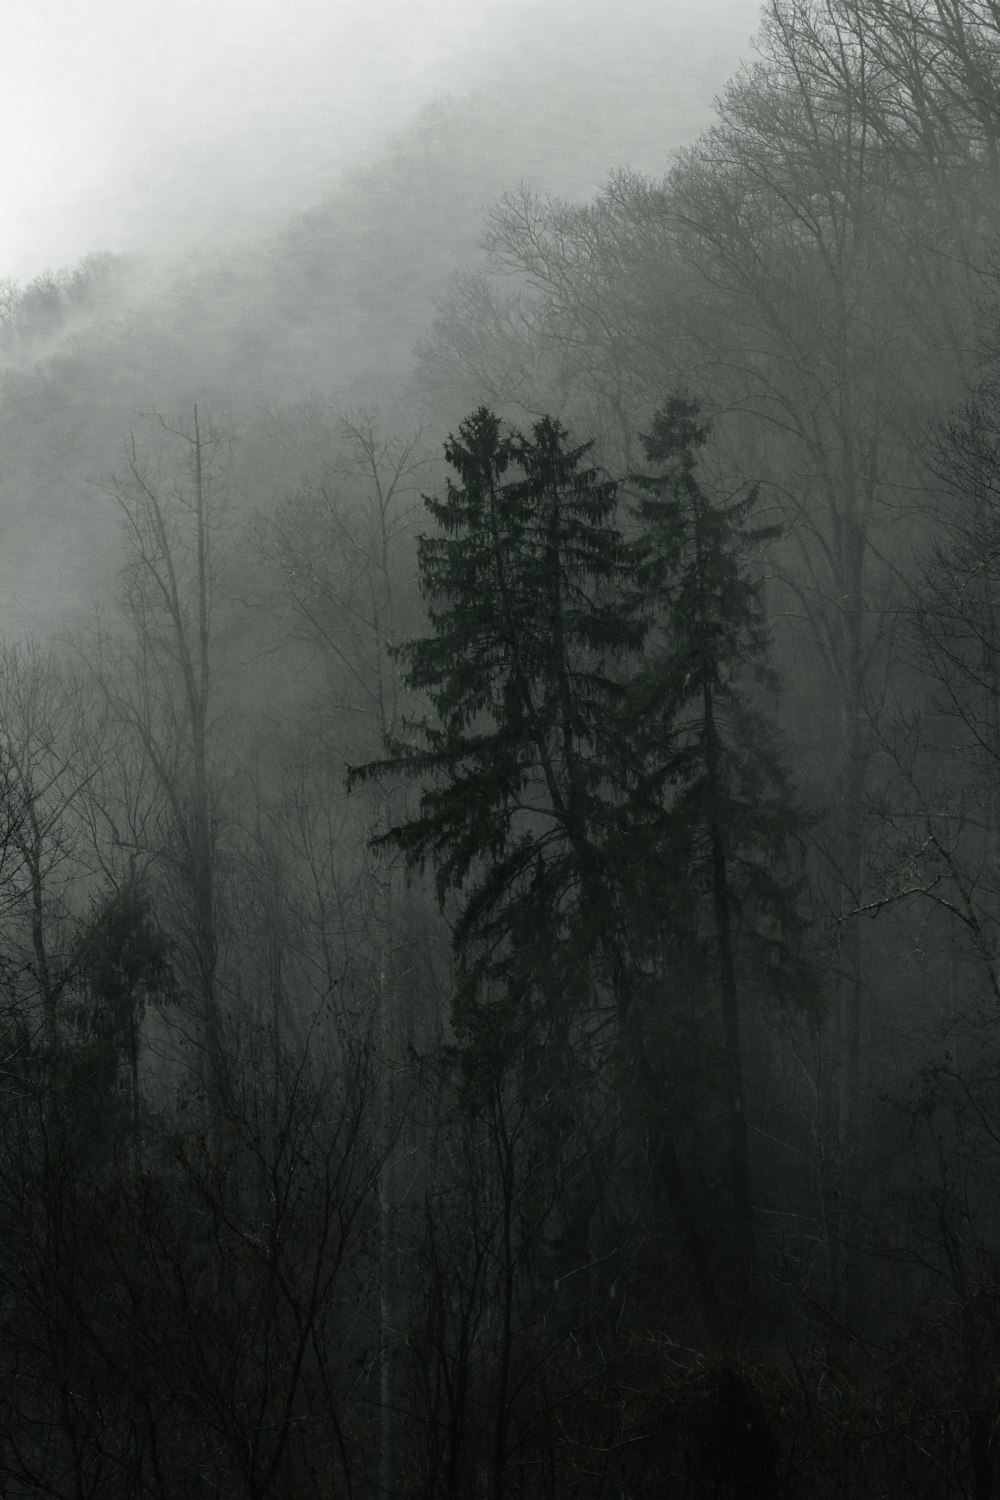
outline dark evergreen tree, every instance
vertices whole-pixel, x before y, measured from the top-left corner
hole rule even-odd
[[[454,936],[461,975],[456,1017],[469,1025],[483,995],[573,1009],[593,998],[592,964],[600,948],[607,896],[607,849],[621,802],[617,758],[629,663],[641,648],[644,624],[622,605],[630,564],[616,517],[620,486],[585,464],[587,447],[571,447],[560,425],[546,416],[528,437],[502,431],[498,418],[481,408],[445,446],[459,483],[449,481],[444,499],[425,501],[441,533],[420,538],[418,563],[433,633],[401,648],[411,688],[427,693],[434,715],[413,726],[414,742],[392,744],[389,758],[354,775],[403,773],[422,780],[419,814],[384,835],[414,864],[432,859],[440,898],[460,898]]]
[[[135,873],[96,900],[77,948],[75,985],[78,995],[75,1016],[82,1047],[76,1055],[80,1075],[87,1079],[87,1096],[92,1110],[108,1123],[113,1118],[112,1102],[125,1096],[129,1102],[127,1131],[136,1160],[141,1150],[139,1058],[142,1020],[147,1003],[176,998],[176,985],[169,942],[157,924],[148,889],[139,875]],[[121,1077],[123,1066],[127,1069],[127,1079]]]
[[[491,1072],[530,1052],[535,1073],[583,1060],[582,1080],[617,1076],[619,1102],[686,1232],[689,1259],[707,1279],[709,1259],[682,1171],[669,1085],[672,1045],[682,1026],[711,1033],[707,1051],[727,1093],[734,1214],[746,1244],[752,1242],[752,1211],[742,1075],[741,991],[751,959],[781,993],[799,977],[795,879],[789,874],[788,840],[800,817],[753,690],[774,685],[767,666],[768,631],[746,555],[771,533],[748,527],[755,494],[724,504],[710,502],[695,478],[695,457],[708,436],[695,405],[676,399],[656,421],[646,452],[664,471],[638,484],[637,535],[627,543],[618,522],[623,487],[585,464],[586,447],[571,447],[560,425],[544,417],[525,438],[480,409],[445,447],[457,477],[441,500],[426,500],[440,533],[420,540],[419,563],[432,634],[401,648],[410,686],[427,694],[433,711],[383,761],[358,769],[355,778],[401,774],[420,781],[419,811],[381,836],[412,864],[432,862],[442,903],[454,902],[458,983],[454,1017],[468,1054],[488,1053]],[[715,1057],[713,1015],[724,1018]]]
[[[722,1066],[731,1134],[731,1184],[738,1221],[752,1250],[753,1213],[745,1100],[742,999],[750,982],[779,999],[805,999],[815,982],[804,958],[794,858],[795,838],[806,822],[776,748],[776,732],[758,699],[778,686],[768,662],[770,638],[758,579],[749,572],[748,559],[778,531],[752,524],[757,487],[723,501],[708,496],[696,476],[697,458],[711,431],[696,402],[677,396],[667,403],[644,440],[646,455],[662,472],[632,479],[642,495],[635,512],[640,528],[633,546],[640,611],[650,624],[643,664],[632,685],[632,709],[624,739],[636,770],[625,822],[643,858],[638,867],[653,902],[638,889],[630,910],[649,963],[632,966],[632,982],[644,974],[660,1005],[665,976],[703,990],[708,1010],[721,1013]],[[673,929],[664,930],[660,892],[672,890]]]

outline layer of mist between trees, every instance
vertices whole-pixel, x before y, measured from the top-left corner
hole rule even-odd
[[[236,267],[193,265],[165,291],[138,265],[103,255],[6,295],[2,310],[4,489],[29,476],[4,538],[12,600],[37,514],[50,530],[53,588],[72,557],[79,576],[58,610],[33,569],[24,617],[50,628],[6,636],[0,650],[0,1361],[0,1476],[7,1495],[436,1497],[995,1496],[1000,1488],[997,957],[1000,928],[1000,483],[996,221],[1000,197],[1000,16],[989,1],[774,1],[764,11],[757,54],[718,100],[715,122],[658,181],[620,170],[587,200],[491,181],[485,218],[470,192],[455,225],[433,206],[419,293],[397,325],[366,335],[396,298],[397,249],[375,250],[414,222],[394,201],[407,152],[348,223],[317,214]],[[412,192],[435,203],[431,170]]]

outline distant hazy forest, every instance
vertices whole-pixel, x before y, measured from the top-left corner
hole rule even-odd
[[[649,179],[611,161],[590,199],[550,196],[552,99],[445,103],[312,211],[227,255],[206,249],[174,266],[104,253],[0,292],[0,1484],[4,1497],[490,1500],[691,1500],[695,1497],[992,1498],[1000,1495],[1000,12],[998,0],[770,0],[753,54],[716,103],[712,124]],[[534,143],[537,182],[507,180],[513,138]]]

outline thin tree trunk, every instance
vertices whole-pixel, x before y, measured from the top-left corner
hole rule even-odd
[[[710,849],[711,853],[713,904],[725,1044],[727,1101],[731,1140],[731,1181],[734,1206],[747,1253],[747,1269],[752,1278],[754,1269],[755,1239],[750,1179],[748,1134],[746,1121],[739,997],[732,942],[731,903],[726,855],[718,813],[718,755],[711,688],[706,682],[704,692],[708,752]]]
[[[199,971],[209,1100],[214,1119],[220,1123],[225,1111],[227,1095],[225,1052],[216,988],[218,954],[215,879],[208,764],[208,718],[210,698],[210,615],[207,524],[203,445],[197,405],[193,409],[194,432],[193,444],[197,593],[197,637],[195,657],[188,674],[193,765],[191,850],[193,915],[197,966]]]
[[[502,1500],[505,1492],[509,1417],[509,1396],[513,1327],[513,1307],[515,1284],[515,1268],[512,1230],[515,1192],[514,1147],[503,1120],[502,1083],[496,1083],[496,1115],[493,1133],[498,1136],[501,1176],[502,1207],[501,1336],[495,1406],[493,1458],[490,1500]]]
[[[696,490],[691,491],[701,622],[702,659],[701,672],[704,758],[713,909],[724,1040],[726,1089],[730,1134],[730,1168],[733,1203],[746,1254],[746,1272],[751,1279],[754,1271],[755,1244],[744,1089],[740,1004],[733,949],[731,895],[721,809],[722,791],[721,748],[716,720],[715,691],[718,669],[709,649],[709,614],[704,596],[705,564],[701,507]]]
[[[129,1052],[130,1072],[132,1143],[135,1172],[141,1169],[141,1140],[138,1047],[138,1029],[136,1011],[136,998],[131,990],[128,997],[129,1013]]]
[[[392,1069],[394,1051],[393,976],[393,935],[394,919],[391,871],[387,863],[382,874],[381,928],[377,992],[378,1018],[378,1102],[380,1142],[380,1159],[378,1179],[379,1247],[379,1328],[380,1374],[379,1459],[378,1482],[380,1495],[387,1496],[393,1492],[395,1472],[394,1456],[395,1354],[395,1301],[393,1281],[393,1265],[395,1246],[395,1206],[392,1119],[393,1102]]]

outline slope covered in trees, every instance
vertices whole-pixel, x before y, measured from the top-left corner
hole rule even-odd
[[[609,163],[629,159],[640,146],[650,164],[663,160],[670,144],[687,140],[709,111],[710,82],[701,90],[696,77],[666,94],[651,70],[626,82],[581,64],[579,70],[468,98],[455,84],[456,97],[433,104],[370,161],[344,174],[309,208],[223,242],[195,244],[179,258],[157,253],[91,257],[69,271],[45,272],[24,288],[0,279],[0,440],[5,456],[0,482],[4,513],[17,518],[0,563],[4,598],[16,600],[4,623],[43,626],[47,615],[34,600],[67,598],[74,609],[111,584],[101,504],[91,504],[88,486],[116,462],[121,439],[144,411],[180,412],[197,399],[208,410],[235,418],[251,439],[260,423],[303,402],[394,404],[413,362],[413,346],[453,271],[477,260],[483,211],[508,182],[525,179],[554,192],[586,193],[601,181]],[[305,452],[301,428],[293,442],[302,457],[278,482],[286,490],[322,460],[316,446]],[[255,505],[269,502],[268,488],[255,489],[253,466],[243,479]],[[35,517],[45,518],[44,547],[37,546]]]
[[[997,968],[1000,703],[997,217],[1000,21],[988,0],[771,0],[755,55],[720,98],[715,121],[659,180],[620,170],[599,191],[557,178],[558,141],[519,121],[543,152],[534,190],[507,179],[508,146],[496,143],[489,185],[473,177],[467,111],[433,113],[397,152],[237,269],[197,267],[152,295],[141,268],[99,258],[5,300],[3,414],[13,599],[28,542],[13,522],[44,502],[85,604],[47,640],[7,640],[0,655],[0,1489],[14,1496],[348,1495],[362,1497],[995,1496],[998,1484]],[[107,516],[86,552],[74,508]]]

